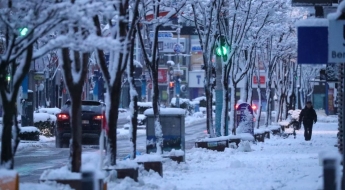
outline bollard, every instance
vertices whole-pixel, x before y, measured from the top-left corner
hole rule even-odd
[[[323,173],[324,185],[324,189],[322,190],[337,190],[336,175],[336,160],[331,158],[325,158],[323,161]]]
[[[83,190],[98,190],[98,186],[95,183],[95,179],[94,172],[92,171],[86,171],[82,172],[81,186]]]

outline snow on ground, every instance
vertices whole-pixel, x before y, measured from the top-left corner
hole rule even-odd
[[[232,149],[228,148],[223,152],[216,152],[204,149],[194,148],[186,151],[186,163],[178,164],[172,161],[165,161],[163,167],[163,178],[153,172],[141,171],[138,184],[131,179],[117,180],[109,185],[110,189],[169,189],[174,189],[189,190],[196,189],[201,190],[205,189],[234,190],[261,190],[273,189],[290,190],[296,189],[313,190],[322,188],[322,167],[319,162],[319,153],[326,151],[329,152],[337,152],[336,143],[337,123],[323,123],[321,121],[314,126],[314,133],[311,141],[304,141],[303,129],[297,132],[297,139],[290,138],[284,139],[280,137],[274,136],[270,139],[266,139],[265,143],[250,144],[252,151],[246,152],[242,149]]]
[[[186,150],[186,162],[178,164],[176,162],[168,160],[163,160],[163,178],[153,171],[148,172],[140,169],[139,182],[134,182],[131,178],[117,179],[108,184],[108,189],[125,190],[149,190],[153,189],[162,190],[207,190],[211,189],[224,190],[265,190],[269,189],[290,190],[298,189],[311,190],[321,189],[323,180],[322,167],[320,163],[319,155],[329,152],[333,152],[337,153],[337,149],[334,145],[338,142],[336,137],[338,130],[337,117],[333,116],[323,116],[320,114],[318,121],[314,126],[313,135],[311,141],[304,141],[303,128],[297,132],[297,138],[290,137],[286,139],[278,136],[272,136],[264,142],[255,144],[245,142],[237,149],[228,148],[223,152],[218,152],[197,148]],[[93,164],[95,169],[99,164],[99,152],[95,154],[87,153],[83,153],[83,165],[88,165]],[[19,189],[47,189],[47,184],[40,185],[27,183],[22,183]],[[50,189],[62,189],[62,187],[56,187],[50,184]],[[192,122],[201,119],[194,118],[185,120]]]

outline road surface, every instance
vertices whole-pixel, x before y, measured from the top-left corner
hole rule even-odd
[[[18,151],[15,156],[15,170],[18,171],[20,178],[20,182],[39,182],[39,178],[43,171],[49,169],[59,168],[66,165],[68,161],[70,149],[68,148],[55,148],[55,141],[44,143],[37,147],[27,146],[29,147]],[[195,139],[200,138],[205,136],[204,129],[205,131],[205,123],[188,126],[185,129],[186,149],[193,148]],[[122,159],[127,156],[130,152],[129,148],[130,144],[128,137],[120,136],[117,143],[118,153],[117,155],[118,159]],[[146,135],[138,130],[137,147],[138,152],[145,152],[146,146]],[[83,146],[83,152],[95,152],[99,150],[99,146]]]

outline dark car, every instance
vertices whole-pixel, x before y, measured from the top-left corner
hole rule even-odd
[[[82,144],[98,144],[100,135],[102,128],[103,110],[104,104],[100,102],[96,101],[82,101],[82,107],[81,105],[82,112],[81,116],[82,122],[81,120],[82,134]],[[56,148],[68,147],[71,136],[70,120],[70,116],[71,102],[67,101],[61,110],[61,113],[57,114],[57,118],[55,130],[56,140]]]

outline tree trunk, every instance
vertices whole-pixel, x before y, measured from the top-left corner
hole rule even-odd
[[[114,166],[115,164],[116,166],[117,148],[117,130],[118,110],[120,102],[121,88],[121,83],[122,75],[118,74],[116,74],[116,76],[114,84],[111,88],[108,89],[108,96],[110,101],[108,102],[109,106],[107,105],[109,108],[107,115],[108,125],[109,129],[108,134],[108,146],[107,150],[109,150],[108,159],[110,161],[110,165]]]
[[[205,92],[206,98],[206,115],[207,121],[206,126],[207,124],[207,129],[208,135],[209,133],[211,137],[214,137],[213,124],[213,104],[212,106],[213,96],[212,91],[211,91],[209,86],[206,86]]]
[[[79,87],[75,87],[73,91],[73,93],[70,93],[71,103],[70,118],[71,134],[70,153],[71,165],[70,167],[72,172],[80,172],[81,166],[81,158],[82,146],[81,117],[81,100],[80,96],[82,92],[82,91]]]
[[[12,138],[13,134],[12,133],[12,129],[16,115],[16,110],[15,101],[8,101],[5,96],[4,98],[3,96],[2,101],[4,110],[6,110],[3,114],[3,128],[1,142],[2,142],[1,151],[1,165],[5,166],[5,168],[9,169],[13,169],[14,167],[14,155],[12,142]]]
[[[237,128],[235,120],[236,116],[236,105],[235,107],[236,103],[235,101],[236,99],[236,90],[235,90],[237,85],[235,85],[231,87],[230,105],[231,105],[230,112],[231,112],[230,117],[230,126],[232,130],[232,134],[236,135],[236,126]]]
[[[158,76],[158,62],[152,65],[157,65],[157,67],[153,69],[151,67],[152,76],[153,84],[152,82],[153,88],[152,103],[153,113],[154,111],[155,124],[154,122],[155,128],[155,133],[156,141],[157,153],[162,154],[163,138],[162,127],[160,123],[160,100],[159,95]]]
[[[137,32],[133,32],[131,40],[132,47],[131,45],[130,50],[130,58],[128,68],[128,73],[129,79],[130,93],[131,101],[130,105],[131,115],[131,123],[130,134],[131,132],[130,140],[132,144],[132,152],[130,156],[131,160],[136,158],[136,145],[137,135],[138,115],[138,95],[136,89],[134,77],[135,70],[134,59],[133,54],[134,56],[134,45],[133,47],[135,37]]]
[[[271,91],[270,86],[271,88],[271,82],[268,82],[267,86],[266,84],[266,96],[267,102],[266,111],[266,115],[265,119],[264,124],[266,127],[269,125],[269,120],[271,113],[270,114],[271,110],[270,108],[271,104]]]
[[[62,48],[62,59],[63,63],[62,65],[65,82],[69,92],[71,99],[70,119],[71,134],[70,149],[70,162],[69,169],[73,172],[80,172],[81,166],[82,139],[81,112],[81,97],[83,89],[83,86],[87,71],[88,71],[89,53],[85,53],[77,51],[71,51],[67,48]],[[75,79],[75,72],[81,76],[79,78]],[[73,61],[70,56],[73,52]]]
[[[255,122],[255,126],[258,130],[259,126],[260,128],[259,124],[261,117],[261,111],[262,105],[261,107],[262,102],[261,91],[260,85],[258,82],[258,86],[257,90],[259,102],[258,101],[257,109],[256,114],[257,112],[257,117]]]

